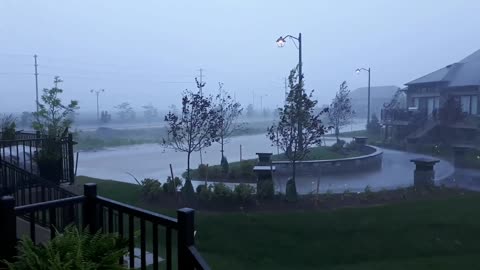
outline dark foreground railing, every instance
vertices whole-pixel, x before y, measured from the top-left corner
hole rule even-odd
[[[105,233],[118,233],[119,237],[128,239],[129,247],[128,259],[122,260],[128,267],[146,269],[150,263],[155,270],[162,264],[162,269],[170,269],[191,270],[196,269],[203,270],[210,269],[195,247],[194,230],[194,210],[186,208],[177,210],[177,219],[97,196],[96,184],[85,184],[84,189],[84,195],[29,205],[15,207],[15,199],[11,196],[3,196],[0,201],[0,232],[2,232],[2,242],[0,246],[0,256],[11,260],[15,254],[15,246],[17,242],[17,235],[22,232],[17,230],[19,222],[25,222],[22,217],[27,216],[34,217],[37,212],[47,211],[48,231],[36,224],[32,217],[28,222],[28,236],[33,240],[38,242],[40,233],[48,233],[50,239],[54,237],[56,230],[61,231],[69,224],[60,222],[59,216],[73,213],[71,223],[84,228],[88,227],[92,233],[100,230]],[[134,236],[139,230],[139,240]]]
[[[75,194],[64,189],[56,184],[30,172],[18,167],[11,163],[0,159],[0,196],[5,195],[12,195],[15,199],[17,206],[26,205],[61,199],[75,196]]]
[[[59,177],[59,179],[47,179],[52,181],[54,180],[60,183],[74,183],[74,160],[73,145],[75,144],[71,133],[60,139],[53,139],[42,137],[38,134],[32,133],[17,133],[14,140],[0,140],[0,159],[15,165],[20,168],[40,176],[40,169],[37,160],[39,151],[46,148],[47,146],[51,148],[54,147],[60,158],[59,159],[57,168]]]

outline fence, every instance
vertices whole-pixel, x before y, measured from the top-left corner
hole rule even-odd
[[[194,210],[186,208],[177,210],[177,219],[173,218],[101,197],[97,195],[97,189],[95,184],[85,184],[84,189],[84,195],[51,201],[21,206],[16,206],[15,199],[10,196],[5,196],[0,199],[0,230],[5,236],[0,247],[0,257],[11,259],[15,254],[15,246],[17,242],[17,223],[20,218],[27,216],[33,217],[37,212],[46,211],[48,215],[50,238],[55,237],[55,229],[62,231],[67,224],[59,222],[59,214],[65,213],[63,209],[74,209],[75,213],[72,223],[78,226],[88,227],[91,232],[101,231],[105,233],[118,233],[119,237],[128,239],[128,252],[127,265],[131,268],[147,269],[147,253],[151,252],[151,262],[153,269],[159,269],[159,264],[164,263],[166,269],[194,270],[192,269],[205,270],[210,269],[195,247],[194,231]],[[33,218],[29,221],[29,236],[35,241],[38,229]],[[135,263],[135,245],[139,245],[139,265]],[[139,229],[139,239],[135,239],[135,229]],[[158,249],[162,246],[166,247],[164,252]],[[161,263],[159,259],[160,254],[164,256]],[[147,229],[147,223],[152,227]],[[163,237],[158,232],[164,232]]]
[[[56,155],[58,155],[58,161],[54,166],[55,168],[50,167],[43,171],[47,171],[49,176],[43,175],[48,180],[60,183],[74,183],[74,158],[73,147],[74,143],[72,134],[60,139],[42,138],[39,134],[27,133],[17,133],[15,140],[0,140],[0,159],[8,162],[31,173],[38,175],[42,175],[42,170],[37,158],[40,151],[44,150],[48,147],[53,148]],[[56,179],[48,179],[50,178],[58,178]]]

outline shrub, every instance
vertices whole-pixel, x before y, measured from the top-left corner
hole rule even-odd
[[[0,119],[0,131],[1,135],[0,139],[5,140],[14,140],[15,138],[16,126],[15,117],[12,115],[3,115]]]
[[[176,177],[172,180],[172,178],[170,177],[168,177],[166,182],[163,185],[163,191],[167,193],[175,193],[179,190],[178,189],[182,187],[182,181],[180,178]],[[192,189],[193,191],[193,187],[192,185]]]
[[[205,179],[207,177],[208,169],[207,165],[203,164],[200,164],[197,169],[198,177],[201,179]]]
[[[222,156],[221,163],[222,173],[225,175],[227,175],[229,171],[229,164],[227,158],[224,156]]]
[[[215,199],[227,201],[232,201],[233,199],[233,192],[229,187],[222,183],[217,183],[213,185],[213,199]]]
[[[205,184],[200,184],[202,185],[198,185],[196,188],[196,193],[199,194],[206,188],[207,188]]]
[[[212,200],[213,196],[212,186],[211,185],[205,188],[204,189],[205,185],[199,185],[203,187],[199,189],[198,190],[198,186],[197,189],[198,197],[200,201],[208,201]]]
[[[332,145],[330,148],[333,152],[339,152],[343,151],[344,146],[346,142],[343,140],[339,140],[339,141]]]
[[[287,181],[286,186],[286,200],[290,202],[292,202],[297,201],[298,193],[297,195],[296,185],[295,181],[291,178]]]
[[[234,191],[235,199],[243,203],[246,203],[252,201],[254,197],[255,191],[254,187],[248,184],[242,183],[236,186],[235,185]]]
[[[182,192],[187,202],[193,202],[195,199],[195,192],[193,188],[193,186],[191,180],[186,180],[185,184],[182,189]]]
[[[68,226],[63,233],[57,233],[56,237],[43,245],[35,245],[30,238],[26,237],[21,240],[17,247],[19,252],[19,255],[14,263],[5,262],[9,269],[16,269],[20,270],[27,269],[111,269],[124,269],[119,263],[119,259],[126,255],[128,243],[126,240],[122,240],[114,234],[104,234],[99,231],[95,234],[91,234],[84,230],[79,230],[73,226]]]
[[[271,179],[266,179],[258,181],[257,186],[257,194],[259,198],[268,199],[269,199],[273,198],[274,194],[274,187],[273,180]]]
[[[156,179],[149,178],[145,178],[145,179],[141,181],[141,193],[147,201],[148,200],[153,200],[155,199],[161,194],[162,190],[162,186],[160,182]]]

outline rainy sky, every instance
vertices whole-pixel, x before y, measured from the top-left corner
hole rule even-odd
[[[405,0],[401,1],[369,0],[265,1],[253,0],[231,1],[156,1],[84,0],[80,1],[50,0],[0,0],[0,112],[34,111],[35,105],[34,54],[38,54],[39,89],[52,86],[53,76],[58,75],[64,80],[65,99],[79,99],[81,111],[94,111],[96,99],[89,89],[106,89],[100,100],[102,109],[110,110],[115,105],[127,100],[136,108],[149,103],[162,109],[173,103],[178,103],[182,90],[195,87],[194,78],[199,76],[199,69],[203,69],[204,79],[207,83],[204,92],[216,93],[219,81],[244,105],[255,102],[256,107],[262,95],[264,106],[275,106],[283,103],[284,79],[298,61],[298,50],[289,39],[284,48],[278,48],[274,42],[280,35],[303,35],[303,66],[307,89],[314,89],[320,104],[329,103],[340,83],[346,79],[351,89],[366,86],[367,74],[355,75],[354,70],[359,67],[372,68],[372,85],[402,85],[407,82],[458,60],[479,49],[480,0],[439,1],[435,0]]]

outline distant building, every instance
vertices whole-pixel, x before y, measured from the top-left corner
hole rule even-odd
[[[371,114],[376,114],[379,118],[382,109],[384,108],[384,104],[390,102],[392,98],[398,90],[400,88],[396,86],[376,86],[371,88]],[[352,106],[355,112],[355,118],[367,118],[368,98],[368,87],[364,87],[353,90],[350,95],[352,102]]]
[[[382,121],[386,128],[386,137],[393,136],[401,139],[402,137],[414,141],[426,137],[433,138],[435,134],[435,130],[441,127],[445,129],[453,129],[449,141],[458,140],[462,143],[475,141],[478,133],[478,123],[480,112],[479,104],[480,84],[480,50],[479,50],[460,61],[452,64],[419,78],[405,84],[407,86],[404,90],[407,101],[407,109],[391,108],[386,108],[382,114]],[[447,123],[439,118],[439,112],[445,111],[447,104],[452,104],[452,100],[461,107],[462,119],[452,123]]]

